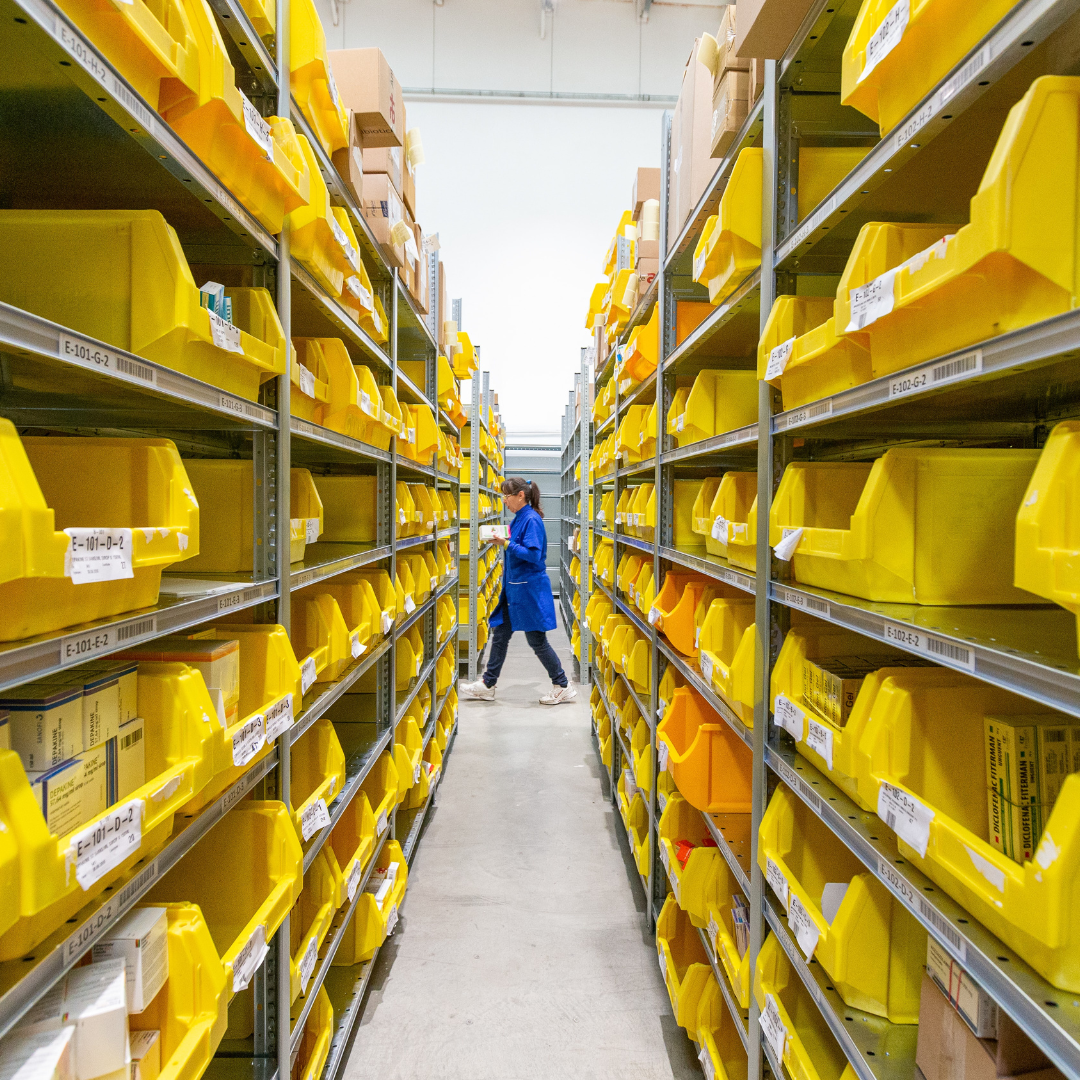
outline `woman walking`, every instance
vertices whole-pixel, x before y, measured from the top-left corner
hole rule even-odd
[[[495,697],[495,686],[505,661],[510,638],[515,630],[524,630],[527,642],[539,658],[552,682],[551,691],[539,699],[541,704],[552,705],[575,700],[577,691],[570,686],[556,653],[546,638],[546,631],[557,628],[552,590],[546,567],[547,541],[537,484],[519,477],[505,479],[501,487],[504,506],[516,515],[511,525],[509,541],[496,539],[496,543],[506,548],[501,597],[489,621],[492,633],[489,659],[481,680],[459,686],[463,697],[488,701]]]

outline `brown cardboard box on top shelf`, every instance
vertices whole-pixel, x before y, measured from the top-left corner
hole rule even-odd
[[[404,208],[399,194],[390,182],[387,174],[375,173],[364,176],[364,197],[361,207],[363,215],[389,264],[399,268],[403,266],[405,258],[403,245],[392,244],[390,233],[395,223],[403,219]]]
[[[400,147],[363,148],[362,157],[364,174],[384,174],[389,177],[390,182],[397,191],[401,192],[403,171],[402,164],[404,150]]]
[[[811,8],[814,0],[740,0],[736,6],[736,33],[734,51],[738,57],[780,59]]]
[[[381,51],[377,48],[330,50],[328,54],[339,96],[344,106],[357,114],[364,146],[368,148],[402,146],[404,137],[404,111],[400,86]]]
[[[1021,1077],[1025,1080],[1063,1080],[1063,1075],[1004,1011],[999,1009],[997,1039],[978,1039],[930,977],[924,973],[921,986],[916,1061],[926,1080],[1005,1080],[1012,1077]]]
[[[358,205],[362,204],[363,194],[363,175],[364,171],[362,135],[354,113],[349,111],[348,133],[349,141],[348,146],[337,151],[331,157],[336,170]]]
[[[681,89],[673,121],[672,165],[669,181],[670,206],[668,232],[669,249],[673,246],[685,222],[703,194],[718,165],[711,157],[712,95],[713,82],[711,70],[697,57],[702,40],[698,38],[684,68]]]
[[[639,167],[636,171],[632,189],[631,205],[633,206],[633,220],[636,222],[640,220],[643,205],[646,200],[653,199],[659,201],[661,192],[661,172],[659,168],[645,168]]]
[[[730,69],[714,82],[712,103],[710,153],[713,158],[724,158],[746,118],[750,104],[748,98],[750,79],[750,72]]]
[[[750,61],[749,98],[749,102],[751,106],[756,102],[759,96],[763,93],[765,76],[765,61],[762,59],[754,59]]]

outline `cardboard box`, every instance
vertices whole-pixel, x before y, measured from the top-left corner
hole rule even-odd
[[[77,673],[87,679],[92,675],[101,675],[112,673],[118,679],[119,691],[119,714],[118,723],[123,724],[138,715],[138,664],[134,661],[101,660],[89,662],[80,666]],[[97,743],[84,741],[84,745],[94,745]]]
[[[333,165],[343,183],[349,190],[358,204],[362,201],[363,179],[363,163],[362,159],[363,141],[355,115],[349,110],[347,127],[348,145],[334,152],[332,156]]]
[[[763,59],[754,59],[750,61],[749,76],[749,102],[752,106],[763,92],[765,79],[765,63]]]
[[[108,936],[92,946],[92,959],[94,964],[120,960],[124,960],[126,976],[127,1010],[131,1015],[141,1013],[149,1006],[168,978],[168,934],[166,909],[162,907],[144,907],[135,909],[122,919]]]
[[[736,31],[734,51],[739,58],[757,58],[780,59],[784,53],[811,8],[813,0],[740,0],[736,6]]]
[[[88,674],[83,693],[82,724],[82,745],[92,747],[116,737],[120,724],[120,688],[118,676],[112,671],[107,670],[94,674]]]
[[[160,1032],[156,1030],[131,1031],[129,1040],[131,1059],[130,1080],[157,1080],[160,1073],[160,1061],[161,1047]]]
[[[389,235],[395,224],[403,219],[404,208],[399,194],[385,174],[371,174],[365,177],[363,201],[361,205],[362,213],[389,264],[393,267],[402,268],[405,260],[404,246],[393,244]]]
[[[1005,1012],[999,1013],[998,1038],[994,1040],[976,1038],[929,976],[924,974],[921,987],[916,1062],[927,1080],[1002,1080],[1016,1076],[1024,1076],[1026,1080],[1060,1080],[1063,1076]]]
[[[750,78],[749,72],[732,70],[724,73],[714,84],[712,103],[710,153],[713,158],[723,158],[728,151],[746,119],[748,111],[748,97]]]
[[[410,214],[415,218],[416,216],[416,203],[415,172],[406,160],[404,167],[402,193],[403,201]]]
[[[106,810],[110,804],[111,748],[116,744],[104,743],[76,755],[67,761],[51,769],[39,772],[27,770],[27,777],[50,832],[61,837],[81,828],[92,819]]]
[[[672,213],[669,219],[669,251],[693,209],[702,196],[718,164],[711,158],[712,96],[712,76],[709,68],[699,61],[698,54],[701,39],[697,39],[684,70],[682,84],[672,129],[676,136],[676,143],[673,147],[672,177],[669,181],[669,194]]]
[[[75,1031],[74,1027],[63,1027],[58,1030],[32,1033],[23,1032],[17,1028],[0,1042],[0,1080],[75,1080],[73,1062]]]
[[[502,524],[479,525],[479,538],[481,542],[485,542],[490,541],[496,538],[500,538],[505,540],[509,540],[509,526]]]
[[[996,1003],[971,977],[932,937],[928,937],[927,962],[926,969],[928,974],[976,1037],[996,1039],[998,1031],[998,1009]]]
[[[17,1030],[32,1033],[55,1031],[67,1026],[74,1027],[73,1054],[73,1080],[93,1080],[119,1073],[115,1080],[127,1080],[130,1063],[129,1035],[127,1018],[125,965],[121,959],[75,968],[31,1008]]]
[[[83,682],[67,678],[43,679],[6,691],[0,699],[0,708],[7,711],[11,749],[18,753],[24,768],[29,772],[43,772],[71,758],[83,749]]]
[[[720,25],[716,34],[717,48],[717,56],[714,72],[714,80],[720,77],[728,70],[749,71],[751,60],[736,53],[735,45],[737,37],[736,12],[736,5],[732,4],[724,8]]]
[[[373,174],[378,173],[387,175],[395,190],[401,191],[403,170],[402,162],[403,156],[402,147],[389,147],[367,148],[363,149],[363,170],[365,174]]]
[[[145,723],[142,718],[136,717],[121,726],[116,742],[116,780],[115,801],[124,801],[146,782],[145,759]]]
[[[636,244],[636,248],[637,264],[639,269],[645,263],[659,259],[659,240],[643,240],[639,239]]]
[[[637,271],[638,273],[638,285],[639,299],[645,294],[655,278],[659,269],[659,258],[653,258],[651,259],[639,259]]]
[[[661,192],[661,170],[657,168],[637,168],[633,182],[631,204],[633,208],[633,221],[639,221],[643,204],[646,200],[654,199],[659,201]]]
[[[400,88],[384,56],[378,48],[331,50],[328,54],[339,96],[344,106],[354,112],[364,148],[402,146],[404,134],[404,112]]]

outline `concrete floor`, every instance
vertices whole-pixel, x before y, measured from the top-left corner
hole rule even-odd
[[[378,957],[369,998],[345,1071],[345,1080],[545,1080],[556,1077],[571,1080],[701,1080],[691,1041],[674,1021],[658,965],[656,949],[643,917],[644,897],[613,810],[602,794],[599,763],[591,741],[587,689],[580,687],[576,703],[544,707],[537,702],[548,681],[520,633],[514,637],[494,702],[462,702],[457,739],[410,877],[399,929]],[[569,642],[561,627],[548,636],[570,672]]]

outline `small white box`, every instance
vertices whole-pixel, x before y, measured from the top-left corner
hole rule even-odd
[[[131,1014],[139,1014],[147,1008],[168,979],[167,910],[161,907],[135,908],[122,920],[108,937],[93,946],[92,959],[94,964],[124,959],[126,967],[127,995],[127,1011]]]
[[[98,964],[75,968],[31,1009],[17,1030],[28,1032],[46,1032],[69,1026],[74,1026],[73,1080],[90,1080],[120,1072],[122,1080],[127,1080],[130,1064],[125,965],[123,958]]]
[[[116,771],[117,787],[114,801],[123,802],[146,782],[145,773],[145,761],[144,720],[140,717],[135,717],[127,722],[121,724],[117,740],[117,767]]]
[[[19,754],[26,771],[44,771],[67,760],[85,748],[82,739],[82,684],[49,679],[27,684],[6,692],[0,700],[0,707],[8,711],[11,748]]]
[[[510,532],[509,526],[502,524],[491,524],[479,526],[479,539],[484,542],[490,541],[497,538],[508,540]]]
[[[41,772],[27,771],[27,777],[50,831],[57,836],[64,836],[80,828],[107,809],[109,804],[110,745],[104,744],[78,754],[52,769]]]
[[[27,1033],[17,1029],[0,1041],[0,1080],[74,1080],[73,1063],[74,1028],[69,1026],[52,1031]]]
[[[120,694],[119,679],[114,672],[106,670],[99,672],[87,672],[84,685],[82,715],[82,738],[84,747],[92,747],[108,741],[116,736],[120,721]]]
[[[132,1031],[130,1035],[131,1059],[131,1067],[130,1080],[156,1080],[160,1073],[161,1042],[160,1031],[156,1030]]]

